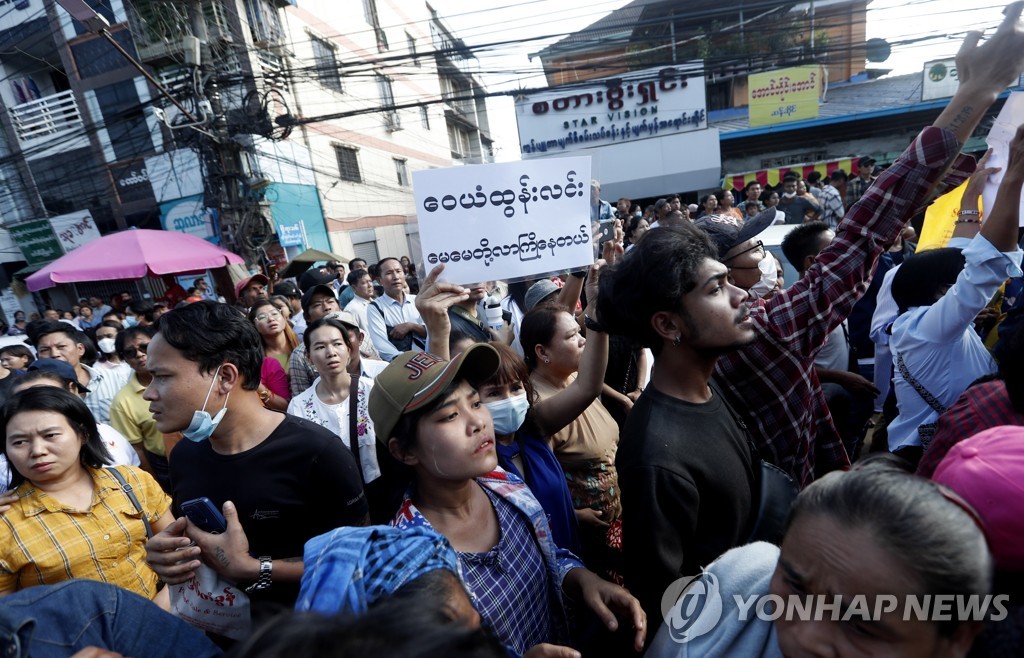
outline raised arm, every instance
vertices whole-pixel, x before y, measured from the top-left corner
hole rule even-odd
[[[951,238],[960,238],[973,239],[978,233],[981,226],[981,217],[979,209],[979,198],[989,177],[1002,169],[995,167],[986,167],[993,150],[989,149],[977,164],[977,168],[969,179],[961,200],[959,212]]]
[[[427,329],[427,352],[445,360],[450,359],[449,344],[451,325],[448,310],[455,304],[469,298],[469,291],[459,285],[437,281],[444,268],[442,263],[432,269],[421,285],[420,292],[416,297],[415,304]]]
[[[1017,239],[1020,222],[1020,201],[1024,176],[1024,125],[1020,125],[1010,145],[1007,170],[1000,184],[994,204],[981,228],[981,234],[1001,252],[1009,252],[1017,249]]]
[[[879,254],[893,242],[914,212],[929,200],[959,150],[997,95],[1016,79],[1024,65],[1024,33],[1019,24],[1022,3],[1016,3],[1007,9],[1006,18],[993,37],[981,44],[981,34],[972,33],[966,38],[956,60],[967,74],[947,108],[874,183],[850,209],[838,228],[836,238],[818,257],[802,278],[790,288],[767,302],[772,331],[796,353],[812,359],[824,342],[824,337],[848,315],[873,273]]]
[[[975,238],[963,251],[967,263],[950,291],[929,307],[923,316],[914,326],[914,334],[938,342],[953,340],[968,328],[1006,278],[1019,272],[1020,252],[1017,246],[1017,235],[1019,223],[1021,188],[1024,183],[1024,126],[1021,126],[1011,142],[1007,170],[997,192],[996,199],[980,229],[980,238]]]
[[[1013,2],[1004,11],[1005,19],[991,39],[978,45],[983,35],[979,32],[969,32],[956,57],[957,70],[960,83],[958,89],[950,103],[932,125],[955,133],[961,145],[968,140],[989,107],[1000,93],[1016,81],[1024,66],[1024,34],[1019,21],[1024,2]]]
[[[560,392],[541,401],[534,402],[527,417],[544,436],[549,436],[557,432],[574,420],[601,394],[608,358],[608,335],[602,331],[589,329],[576,380]],[[587,305],[584,315],[596,321],[599,278],[601,270],[607,266],[609,258],[613,264],[623,254],[621,238],[606,242],[603,253],[606,258],[599,260],[592,266],[586,282]]]

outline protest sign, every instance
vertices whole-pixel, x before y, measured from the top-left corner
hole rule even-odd
[[[445,263],[444,280],[462,284],[494,280],[512,280],[587,265],[593,262],[594,252],[590,204],[590,157],[569,157],[416,171],[413,175],[423,266],[427,273],[438,263]]]
[[[921,233],[918,240],[917,252],[945,247],[952,236],[958,216],[964,192],[967,186],[967,181],[958,187],[937,198],[927,209]]]

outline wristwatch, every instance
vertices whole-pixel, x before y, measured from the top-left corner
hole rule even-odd
[[[588,330],[601,333],[607,333],[607,331],[603,325],[602,325],[596,320],[585,314],[584,317],[584,325]]]
[[[260,563],[260,570],[259,575],[256,581],[243,590],[247,593],[269,589],[272,583],[272,558],[268,556],[262,556],[258,558]]]

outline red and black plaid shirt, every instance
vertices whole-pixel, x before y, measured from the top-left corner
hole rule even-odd
[[[931,478],[942,460],[954,445],[984,430],[1003,425],[1024,425],[1024,414],[1017,413],[1013,408],[1006,391],[1005,383],[1001,380],[994,380],[972,386],[965,391],[958,400],[939,417],[935,434],[921,458],[916,473],[924,477]]]
[[[745,417],[760,455],[789,473],[803,487],[810,483],[816,475],[850,464],[842,443],[833,423],[812,364],[827,335],[847,317],[854,305],[868,287],[880,254],[892,244],[908,219],[932,197],[933,191],[960,149],[954,133],[930,127],[923,130],[897,161],[877,178],[865,194],[848,211],[833,240],[798,282],[766,302],[759,300],[750,308],[758,338],[749,346],[719,358],[716,375],[733,407]],[[942,183],[955,187],[974,171],[974,158],[961,156]]]

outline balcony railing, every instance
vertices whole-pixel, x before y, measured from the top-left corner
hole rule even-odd
[[[29,145],[52,140],[82,127],[83,121],[72,91],[69,90],[10,107],[10,111],[15,130],[23,148]]]

